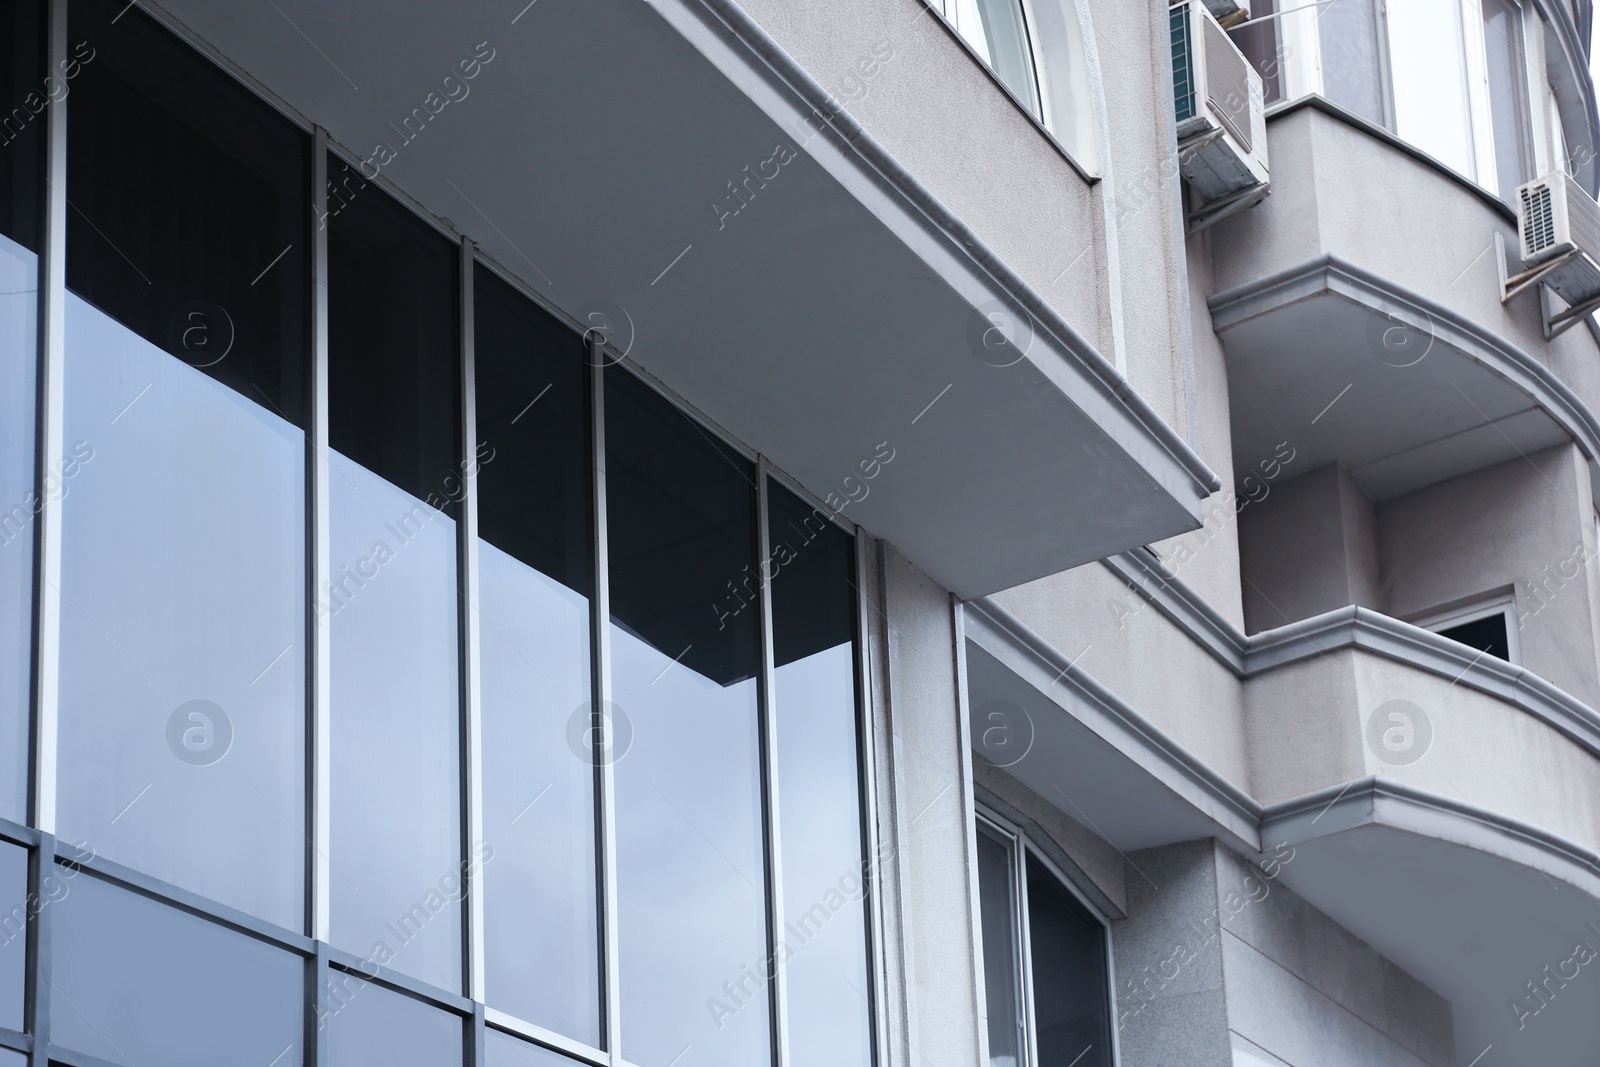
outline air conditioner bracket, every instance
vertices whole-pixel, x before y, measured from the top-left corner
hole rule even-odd
[[[1549,287],[1540,284],[1553,270],[1581,253],[1574,249],[1514,275],[1508,273],[1508,254],[1504,235],[1497,231],[1494,236],[1495,249],[1502,304],[1534,287],[1539,286],[1542,329],[1546,342],[1553,339],[1580,322],[1591,313],[1600,309],[1600,296],[1556,312]]]

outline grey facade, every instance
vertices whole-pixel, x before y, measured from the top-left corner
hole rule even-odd
[[[1516,185],[1563,170],[1591,197],[1600,176],[1588,0],[1258,0],[1222,21],[1260,78],[1269,181],[1224,212],[1202,203],[1174,109],[1176,7],[1081,0],[550,0],[424,5],[33,0],[0,9],[0,508],[0,1066],[592,1064],[596,1067],[1477,1067],[1591,1064],[1600,1050],[1600,329],[1538,284],[1518,292]]]

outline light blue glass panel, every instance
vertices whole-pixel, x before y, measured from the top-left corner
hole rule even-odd
[[[319,597],[317,613],[332,625],[331,701],[332,933],[334,944],[376,963],[459,993],[461,986],[461,900],[464,889],[460,828],[459,708],[455,523],[452,519],[338,453],[331,452],[329,485],[332,588]]]
[[[0,1027],[19,1031],[24,1029],[24,987],[28,938],[27,919],[37,908],[37,904],[29,905],[27,882],[28,853],[24,848],[8,843],[0,843],[0,962]]]
[[[37,257],[31,250],[0,235],[0,816],[19,822],[26,821],[29,741],[29,695],[31,674],[34,540],[39,501],[35,493],[34,450],[36,386]]]
[[[305,630],[303,432],[268,409],[152,345],[71,293],[67,300],[65,438],[79,470],[64,482],[59,755],[59,833],[81,847],[286,927],[302,927],[304,891]]]
[[[0,1067],[26,1067],[27,1063],[27,1058],[22,1054],[6,1049],[0,1049]]]
[[[777,668],[775,679],[778,714],[780,816],[782,833],[785,921],[782,937],[790,952],[787,965],[791,1062],[794,1067],[868,1067],[871,1062],[869,982],[866,964],[865,891],[857,760],[853,645],[845,643]]]
[[[408,996],[340,972],[333,972],[327,980],[331,983],[329,1013],[321,1020],[327,1031],[329,1067],[459,1067],[463,1060],[463,1019]]]
[[[612,624],[614,702],[631,720],[633,741],[616,765],[624,1055],[642,1067],[665,1067],[691,1046],[700,1064],[735,1067],[768,1063],[769,1024],[756,692],[754,679],[721,685]]]
[[[589,688],[589,606],[586,598],[485,542],[479,541],[485,836],[494,856],[482,875],[489,950],[486,960],[489,1004],[591,1045],[599,1045],[599,983],[594,814],[594,767],[587,724]]]
[[[490,1028],[486,1033],[486,1067],[577,1067],[575,1061],[544,1048],[510,1036]]]
[[[215,1067],[219,1064],[288,1067],[302,1063],[304,963],[300,957],[82,873],[57,872],[70,878],[55,908],[51,1036],[54,1043],[129,1067]]]

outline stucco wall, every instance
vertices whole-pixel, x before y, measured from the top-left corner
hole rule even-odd
[[[1523,665],[1593,706],[1600,706],[1600,677],[1596,663],[1596,617],[1587,572],[1596,568],[1593,558],[1594,513],[1586,467],[1574,446],[1562,446],[1504,462],[1385,502],[1378,509],[1380,557],[1390,613],[1402,618],[1505,587],[1516,587]]]

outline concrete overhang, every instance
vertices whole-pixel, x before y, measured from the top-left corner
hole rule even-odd
[[[1421,295],[1330,255],[1222,293],[1209,300],[1215,327],[1223,341],[1228,370],[1236,478],[1261,477],[1258,463],[1272,459],[1285,440],[1308,461],[1306,469],[1338,461],[1374,501],[1382,501],[1442,480],[1566,441],[1574,441],[1589,459],[1592,481],[1600,489],[1600,422],[1554,373],[1513,345]]]
[[[1278,859],[1283,884],[1452,1003],[1459,1067],[1517,1064],[1589,1067],[1600,1044],[1600,860],[1592,832],[1593,763],[1600,750],[1600,718],[1523,668],[1487,661],[1436,635],[1362,609],[1350,608],[1249,638],[1229,628],[1222,636],[1233,647],[1223,665],[1251,686],[1278,679],[1295,706],[1254,716],[1272,732],[1257,736],[1250,794],[1221,778],[1000,607],[989,599],[963,606],[973,756],[994,762],[1056,808],[1122,852],[1214,836],[1248,857]],[[1433,743],[1420,762],[1363,778],[1337,769],[1366,761],[1361,713],[1400,694],[1435,710]],[[1328,787],[1294,787],[1308,769]],[[1265,804],[1255,798],[1270,789],[1290,798]],[[1182,618],[1183,605],[1168,601],[1162,613]],[[1577,842],[1548,827],[1565,827],[1583,839]],[[1522,811],[1521,819],[1483,805]]]
[[[1594,855],[1534,828],[1390,782],[1369,778],[1268,808],[1262,824],[1263,843],[1292,845],[1293,860],[1282,865],[1280,879],[1292,890],[1453,1003],[1458,1065],[1538,1064],[1542,1067],[1589,1067],[1600,1044],[1600,957],[1600,871]]]
[[[936,201],[734,5],[723,0],[550,0],[439,5],[291,0],[252,6],[166,0],[165,16],[358,160],[388,158],[379,178],[458,232],[576,325],[611,325],[610,339],[628,360],[823,499],[848,501],[843,514],[896,546],[935,580],[965,598],[988,593],[1199,526],[1199,504],[1219,481],[1081,336]],[[457,64],[493,50],[471,82],[462,82]]]

